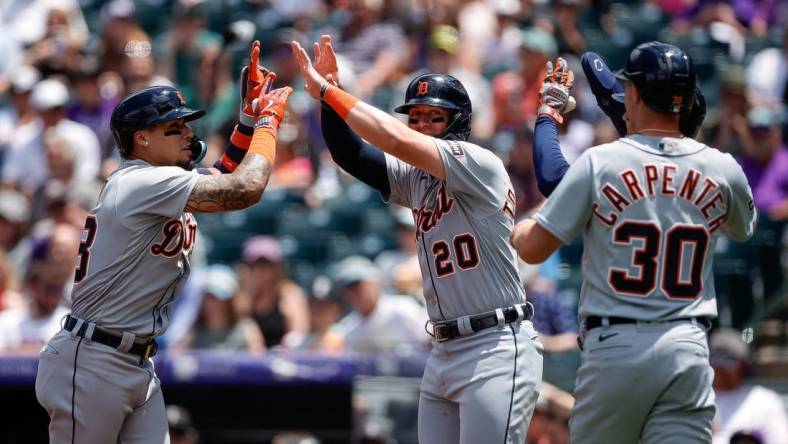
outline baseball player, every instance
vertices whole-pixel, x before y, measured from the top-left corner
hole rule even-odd
[[[569,166],[560,149],[557,124],[563,121],[562,115],[574,110],[575,102],[570,93],[574,78],[573,72],[569,70],[565,60],[559,57],[554,67],[552,62],[547,62],[547,72],[542,91],[542,105],[535,125],[533,155],[535,175],[539,189],[545,197],[549,196],[565,174]],[[598,54],[586,51],[581,58],[581,64],[591,90],[595,97],[598,105],[610,119],[621,137],[627,134],[626,123],[624,119],[623,86],[610,70]],[[679,118],[679,130],[685,137],[696,137],[706,114],[706,106],[705,97],[696,85],[694,100],[690,106],[682,107]]]
[[[418,422],[419,443],[522,443],[536,402],[542,371],[542,348],[531,322],[532,310],[519,283],[516,254],[507,241],[514,222],[514,194],[502,162],[491,152],[466,141],[470,132],[471,104],[463,85],[452,76],[428,73],[413,79],[406,92],[406,103],[395,110],[408,116],[407,126],[392,116],[358,100],[337,86],[337,65],[328,35],[315,44],[315,67],[299,44],[292,42],[293,51],[300,65],[309,95],[323,102],[322,127],[326,141],[336,162],[354,176],[379,190],[387,201],[412,209],[416,223],[418,255],[423,278],[423,288],[434,339],[421,386]]]
[[[537,215],[516,225],[510,240],[526,263],[539,263],[582,231],[584,244],[583,275],[580,303],[582,357],[575,388],[576,401],[570,422],[570,439],[576,443],[621,443],[710,442],[714,400],[706,334],[710,319],[717,316],[712,269],[713,250],[721,231],[737,241],[751,237],[755,219],[750,190],[743,172],[732,157],[683,135],[680,129],[680,115],[694,100],[696,85],[694,66],[682,49],[660,42],[648,42],[632,50],[625,69],[616,75],[623,83],[627,137],[586,150],[568,170]],[[554,100],[559,94],[543,97],[540,115],[553,116],[561,111],[567,101]]]
[[[111,117],[111,128],[122,157],[121,167],[108,178],[97,204],[87,217],[76,262],[71,311],[60,330],[41,351],[36,384],[37,398],[50,415],[49,436],[52,443],[169,443],[164,403],[151,358],[156,352],[155,338],[163,333],[169,324],[170,309],[190,271],[190,256],[198,228],[192,213],[232,210],[250,206],[260,199],[273,165],[277,130],[291,88],[269,90],[275,76],[258,68],[259,42],[254,43],[242,92],[242,123],[256,118],[253,135],[233,134],[232,144],[248,146],[242,161],[232,173],[219,173],[225,166],[217,164],[219,170],[203,172],[190,169],[203,152],[187,123],[205,114],[188,108],[177,89],[167,86],[153,86],[128,95],[116,106]]]

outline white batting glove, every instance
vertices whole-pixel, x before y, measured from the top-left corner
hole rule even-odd
[[[556,61],[556,69],[550,60],[546,64],[547,73],[542,87],[540,91],[540,100],[538,110],[538,116],[545,115],[559,123],[563,123],[563,114],[570,112],[576,107],[576,100],[569,94],[574,80],[574,73],[569,69],[565,60],[559,57]]]

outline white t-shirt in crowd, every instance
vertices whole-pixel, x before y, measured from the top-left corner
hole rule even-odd
[[[751,386],[745,385],[735,390],[729,391],[716,391],[717,414],[715,418],[713,438],[712,444],[728,444],[732,435],[739,431],[759,433],[763,438],[763,444],[785,444],[788,440],[788,418],[786,414],[786,408],[778,394],[773,390],[760,386]]]

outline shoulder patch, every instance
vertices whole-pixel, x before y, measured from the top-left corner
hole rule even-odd
[[[447,141],[447,143],[451,151],[452,155],[456,156],[454,157],[459,157],[464,155],[464,151],[460,143],[456,141]]]

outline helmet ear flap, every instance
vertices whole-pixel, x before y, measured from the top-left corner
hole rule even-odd
[[[470,122],[471,116],[466,114],[464,111],[455,111],[450,118],[450,122],[444,130],[436,138],[447,140],[467,141],[470,135]]]

